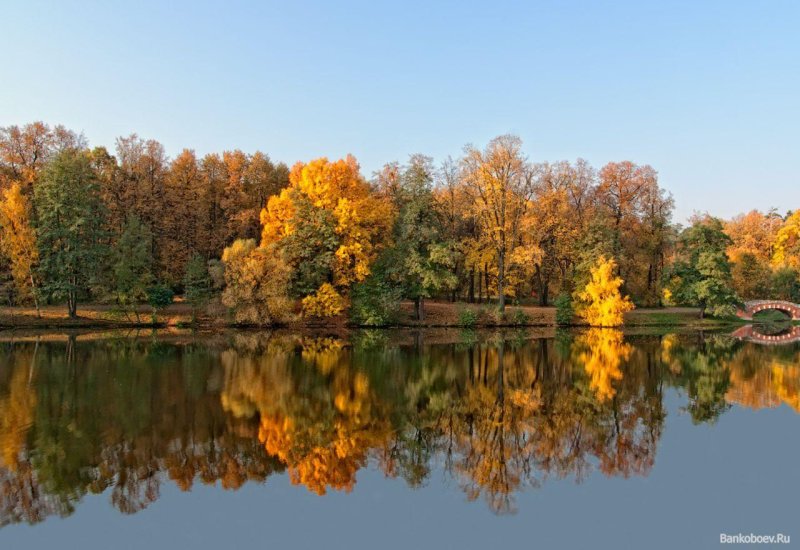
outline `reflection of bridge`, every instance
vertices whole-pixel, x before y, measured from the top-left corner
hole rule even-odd
[[[780,344],[786,344],[800,341],[800,326],[794,326],[789,330],[782,333],[770,335],[758,332],[753,325],[747,325],[738,329],[732,333],[733,337],[761,344],[767,344],[771,345]]]
[[[755,300],[745,302],[744,307],[737,310],[737,316],[743,319],[751,320],[756,313],[769,310],[775,310],[783,312],[790,316],[794,320],[800,320],[800,305],[791,302],[778,300]]]

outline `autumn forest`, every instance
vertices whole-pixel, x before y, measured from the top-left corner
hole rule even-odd
[[[499,136],[483,146],[466,146],[460,156],[439,162],[418,153],[365,177],[354,157],[335,160],[319,158],[289,166],[261,152],[224,151],[199,157],[189,148],[170,159],[161,143],[133,135],[118,138],[112,149],[88,146],[84,136],[63,127],[38,123],[0,128],[0,295],[7,306],[64,305],[65,314],[75,318],[83,304],[110,304],[124,315],[139,317],[139,306],[148,305],[155,312],[178,299],[191,306],[193,319],[215,316],[240,325],[275,325],[301,320],[347,322],[365,327],[395,324],[401,302],[412,303],[415,318],[424,320],[427,300],[494,304],[502,320],[507,304],[557,305],[562,325],[577,319],[594,326],[617,326],[633,307],[691,306],[701,315],[728,316],[742,300],[768,298],[800,302],[800,211],[754,211],[726,220],[699,213],[685,226],[673,222],[673,198],[659,183],[656,168],[629,161],[612,161],[597,169],[584,161],[532,162],[518,136]]]

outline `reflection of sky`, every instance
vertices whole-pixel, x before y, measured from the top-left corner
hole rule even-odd
[[[664,397],[668,414],[653,468],[647,478],[607,478],[596,472],[579,485],[570,480],[549,479],[539,488],[516,494],[517,515],[495,517],[482,501],[467,503],[462,491],[438,471],[434,471],[426,487],[413,491],[401,479],[387,479],[373,468],[361,470],[352,494],[332,492],[321,498],[301,486],[291,486],[286,475],[272,475],[264,485],[247,484],[238,491],[225,491],[196,484],[192,491],[184,494],[172,482],[161,485],[161,498],[137,514],[125,516],[109,505],[107,495],[83,498],[74,515],[64,520],[53,517],[35,526],[10,525],[0,530],[0,547],[19,549],[69,547],[91,549],[174,548],[212,549],[229,548],[427,548],[490,549],[502,544],[512,548],[718,548],[720,532],[770,534],[781,532],[798,538],[796,496],[800,483],[800,440],[797,436],[797,415],[787,406],[756,411],[735,406],[720,417],[715,425],[693,425],[688,414],[680,412],[687,399],[668,389]]]

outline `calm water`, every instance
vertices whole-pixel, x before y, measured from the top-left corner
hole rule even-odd
[[[248,332],[213,335],[172,334],[0,335],[0,548],[348,548],[599,548],[716,548],[720,533],[789,534],[794,547],[800,543],[797,496],[800,485],[800,344],[763,345],[722,334],[624,334],[610,329],[559,333],[355,333],[348,337]]]

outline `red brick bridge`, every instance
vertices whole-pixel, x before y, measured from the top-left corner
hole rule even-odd
[[[737,316],[743,319],[751,320],[756,313],[768,310],[777,310],[785,313],[794,320],[800,320],[800,305],[788,301],[772,300],[755,300],[745,302],[742,308],[737,311]]]

